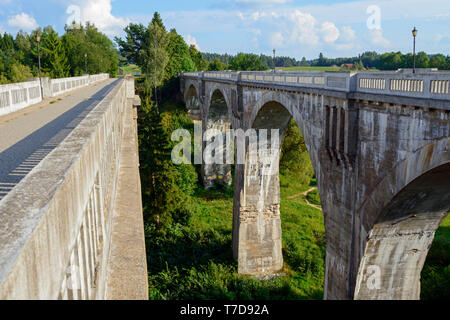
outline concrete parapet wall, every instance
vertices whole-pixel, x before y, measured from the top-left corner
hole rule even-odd
[[[52,98],[71,91],[93,84],[103,81],[109,78],[109,74],[99,74],[95,75],[68,78],[54,79],[42,78],[41,81],[39,79],[26,82],[4,85],[0,86],[0,116],[14,112],[40,102],[45,98]]]
[[[105,299],[108,268],[112,228],[121,164],[121,151],[126,121],[135,121],[126,117],[127,110],[132,108],[132,100],[127,97],[128,80],[121,80],[100,104],[92,111],[86,117],[60,145],[50,154],[0,202],[0,299]],[[145,250],[138,253],[145,257]],[[136,231],[142,226],[138,224]]]
[[[28,82],[12,84],[4,85],[0,86],[0,116],[14,112],[36,103],[42,102],[42,99],[39,80],[34,80]]]

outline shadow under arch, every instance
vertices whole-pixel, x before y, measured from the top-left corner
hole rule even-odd
[[[204,143],[203,150],[205,150],[203,167],[202,172],[202,177],[205,188],[211,188],[217,185],[231,185],[233,180],[232,175],[232,165],[233,145],[230,137],[227,133],[231,133],[232,125],[227,98],[219,88],[215,88],[211,93],[206,109],[207,114],[203,121]]]
[[[387,300],[420,300],[420,280],[421,272],[433,240],[435,232],[450,210],[450,163],[444,163],[422,174],[399,191],[383,209],[368,237],[356,280],[355,299],[362,300],[376,299]]]
[[[188,89],[185,94],[185,98],[184,96],[186,107],[187,107],[189,116],[194,120],[201,120],[201,114],[200,101],[198,91],[194,84],[187,85],[189,85]]]
[[[272,147],[272,140],[271,130],[278,130],[277,154],[262,154],[253,148],[247,148],[245,163],[241,168],[236,170],[237,180],[239,175],[241,179],[238,189],[235,189],[235,199],[239,199],[235,204],[233,227],[233,249],[235,257],[238,261],[238,272],[242,274],[261,275],[275,273],[283,268],[282,241],[280,206],[281,202],[279,168],[281,149],[289,124],[293,118],[303,135],[304,125],[300,114],[296,109],[290,110],[292,105],[282,99],[270,99],[271,96],[267,96],[251,117],[250,129],[255,129],[258,137],[261,129],[268,130],[268,144]],[[308,137],[304,136],[306,146],[311,160],[311,150],[307,143]],[[265,158],[268,155],[270,159]]]

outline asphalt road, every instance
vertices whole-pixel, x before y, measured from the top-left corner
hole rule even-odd
[[[70,134],[75,127],[85,118],[87,114],[99,104],[120,80],[111,79],[99,84],[77,90],[58,101],[56,97],[53,104],[47,102],[9,116],[0,118],[0,201],[37,165]]]

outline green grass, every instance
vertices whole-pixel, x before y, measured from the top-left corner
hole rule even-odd
[[[448,216],[442,223],[436,233],[424,267],[422,271],[421,282],[421,299],[426,300],[444,299],[446,300],[450,299],[450,216]]]
[[[123,75],[121,76],[125,76],[125,75],[130,73],[134,75],[134,72],[140,72],[141,70],[139,66],[135,66],[127,65],[129,66],[120,67],[118,68],[123,70]]]
[[[284,275],[271,280],[262,281],[252,277],[237,274],[237,262],[232,259],[232,231],[233,193],[232,188],[205,191],[200,187],[193,198],[197,208],[187,226],[176,225],[170,228],[165,238],[148,240],[147,245],[148,251],[150,298],[158,300],[165,299],[177,300],[202,299],[251,300],[255,299],[270,300],[280,300],[323,299],[324,260],[325,254],[325,239],[322,212],[307,205],[303,196],[288,200],[282,200],[281,209],[283,237]],[[308,186],[295,185],[295,179],[281,176],[281,192],[283,196],[287,195],[298,194],[308,189]]]
[[[321,206],[321,202],[318,190],[316,189],[307,194],[307,198],[310,203],[319,206]]]

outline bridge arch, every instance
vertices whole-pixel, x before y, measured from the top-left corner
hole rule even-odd
[[[207,136],[203,138],[210,142],[214,143],[217,138],[216,133],[222,133],[222,144],[218,150],[222,153],[222,163],[213,162],[212,164],[204,163],[202,173],[203,177],[203,181],[205,188],[211,188],[218,184],[225,185],[231,185],[233,180],[232,175],[232,166],[231,161],[228,161],[233,153],[233,144],[231,140],[226,140],[231,136],[227,136],[227,132],[231,133],[232,126],[231,115],[231,110],[228,97],[220,87],[216,85],[209,90],[209,94],[205,108],[203,123],[203,131]]]
[[[198,86],[195,82],[189,80],[186,84],[186,88],[184,96],[184,100],[190,116],[194,119],[201,120],[201,107],[200,92]]]
[[[446,144],[450,139],[446,138],[440,141],[426,146],[420,149],[407,161],[403,161],[398,164],[392,174],[381,181],[376,190],[372,192],[370,200],[365,202],[359,212],[368,211],[364,215],[361,227],[361,257],[356,281],[355,294],[355,299],[420,299],[420,280],[421,272],[433,240],[435,232],[450,210],[450,160],[447,154],[437,150],[443,150],[435,144]],[[391,193],[391,197],[381,197],[382,191]],[[379,200],[379,210],[374,206],[375,200]],[[405,169],[410,174],[405,174]],[[371,230],[367,232],[365,228]]]
[[[273,273],[279,271],[283,268],[281,220],[280,209],[281,200],[280,193],[279,167],[281,148],[290,122],[293,118],[303,134],[306,132],[303,117],[300,111],[303,107],[303,101],[287,94],[280,94],[268,92],[258,99],[248,125],[248,129],[255,129],[257,135],[262,128],[268,130],[268,141],[271,145],[271,130],[275,129],[279,130],[277,155],[262,154],[254,149],[248,148],[246,156],[246,162],[243,168],[243,182],[240,190],[235,191],[235,195],[240,195],[239,209],[235,213],[239,217],[234,222],[233,238],[235,255],[238,259],[238,273],[255,275]],[[304,135],[305,142],[311,159],[311,139]]]

